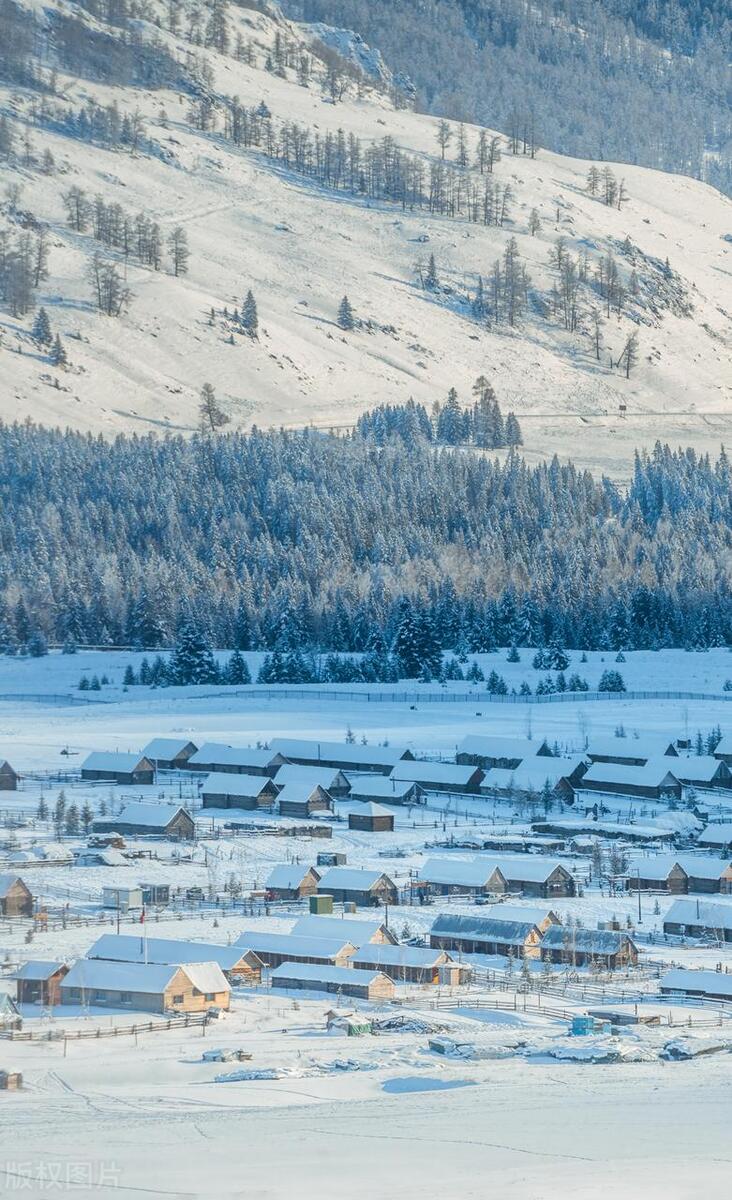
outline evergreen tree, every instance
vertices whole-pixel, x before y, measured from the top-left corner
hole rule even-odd
[[[342,330],[347,331],[352,331],[355,327],[355,317],[348,297],[344,295],[341,300],[338,311],[337,323]]]
[[[36,343],[42,346],[47,346],[51,344],[53,340],[53,336],[49,319],[45,308],[40,307],[35,318],[32,330],[32,336]]]
[[[187,621],[181,627],[172,656],[171,665],[172,678],[177,685],[201,684],[216,681],[216,668],[211,650],[201,630],[191,621]]]
[[[241,318],[241,325],[244,331],[251,339],[258,339],[258,316],[256,300],[251,290],[249,290],[246,296],[242,307]]]
[[[81,822],[84,833],[88,835],[93,821],[93,812],[88,801],[85,801],[81,811]]]
[[[428,289],[433,291],[439,289],[439,280],[434,253],[430,253],[427,269],[424,278],[424,286]]]
[[[232,654],[227,665],[225,676],[225,683],[232,685],[246,685],[251,683],[251,675],[247,664],[240,651],[237,648]]]

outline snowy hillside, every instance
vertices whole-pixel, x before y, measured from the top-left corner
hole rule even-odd
[[[233,425],[348,426],[359,412],[378,403],[442,400],[452,385],[466,402],[477,375],[489,377],[504,408],[517,411],[530,458],[554,451],[625,473],[632,447],[661,439],[713,449],[732,435],[731,203],[700,182],[633,167],[611,168],[627,199],[620,208],[588,193],[588,163],[548,154],[510,154],[505,137],[491,177],[473,167],[480,130],[465,128],[470,166],[459,169],[459,127],[452,125],[446,155],[454,215],[367,197],[361,182],[374,146],[389,137],[422,171],[429,195],[431,165],[440,159],[436,120],[394,105],[399,93],[389,84],[312,54],[315,31],[245,7],[204,10],[202,30],[219,12],[226,25],[226,54],[206,46],[187,6],[170,32],[167,7],[153,0],[124,28],[145,40],[156,35],[180,74],[175,87],[150,88],[101,82],[82,54],[51,81],[52,52],[43,61],[43,87],[22,80],[0,87],[0,109],[14,138],[14,151],[0,162],[6,189],[0,221],[16,250],[28,233],[34,255],[39,225],[48,227],[49,261],[26,312],[6,300],[0,309],[0,416],[100,431],[189,431],[197,425],[200,387],[209,381]],[[327,133],[361,139],[354,194],[286,164],[276,148],[291,123],[310,130],[312,154],[322,154]],[[521,298],[514,324],[491,307],[491,279],[515,237]],[[114,222],[127,215],[134,238],[126,253],[100,229],[99,206],[77,231],[69,216],[72,189],[81,189],[89,205],[118,206]],[[97,312],[89,274],[96,253],[102,265],[113,263],[132,298],[117,317]],[[38,305],[44,305],[66,351],[69,366],[58,368],[30,334]],[[69,14],[95,32],[121,38],[124,30],[61,0],[53,11],[34,8],[44,29]],[[125,146],[101,141],[97,106],[116,105],[127,130]],[[496,209],[506,202],[504,224],[471,220],[471,194],[482,205],[487,181]],[[248,337],[234,318],[250,288],[259,308],[259,337]],[[184,230],[190,253],[187,272],[174,276],[168,242],[174,229]],[[232,138],[232,112],[258,123],[254,145]],[[144,221],[157,225],[163,255],[138,249]],[[344,332],[335,319],[344,292],[354,308],[358,327]],[[617,363],[632,333],[638,332],[637,364]],[[611,260],[617,273],[617,299],[597,277]],[[562,260],[576,271],[569,314]],[[433,253],[438,284],[422,285]],[[352,54],[354,47],[337,32],[331,43]],[[601,320],[599,348],[595,345],[593,307]],[[475,313],[480,275],[486,304]],[[357,59],[380,64],[361,44]]]

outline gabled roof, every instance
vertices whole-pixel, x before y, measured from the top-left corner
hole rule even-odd
[[[732,755],[732,734],[728,733],[723,735],[721,739],[715,748],[714,753],[716,755]]]
[[[255,798],[259,796],[264,789],[271,789],[272,780],[266,776],[219,772],[212,772],[205,776],[201,789],[202,794],[211,795],[229,795]]]
[[[351,810],[352,814],[359,817],[388,817],[393,820],[394,816],[393,810],[386,807],[375,802],[362,802]]]
[[[363,946],[351,957],[350,961],[355,968],[364,965],[379,967],[386,965],[390,966],[417,967],[433,967],[446,952],[438,949],[400,945],[367,943]]]
[[[590,756],[598,755],[611,758],[642,758],[647,761],[652,758],[667,755],[671,758],[677,754],[673,738],[665,735],[646,734],[638,738],[633,737],[597,736],[590,738],[586,754]]]
[[[319,888],[327,891],[329,887],[338,890],[347,890],[368,891],[385,877],[383,872],[376,870],[370,870],[347,867],[334,866],[327,869],[320,882]]]
[[[215,963],[224,971],[233,969],[241,959],[243,952],[241,947],[230,946],[177,939],[171,939],[130,935],[102,934],[87,952],[87,959],[139,963],[147,964],[168,965]]]
[[[212,993],[230,991],[230,987],[218,965],[212,962],[189,964],[152,964],[112,961],[97,959],[79,959],[61,983],[61,989],[74,988],[133,992],[158,995],[165,991],[179,970],[183,970],[194,986],[204,993]]]
[[[542,949],[567,949],[570,954],[574,947],[583,953],[606,954],[615,953],[632,940],[626,932],[611,930],[598,930],[558,925],[551,925],[544,934],[541,943]]]
[[[571,876],[571,871],[569,866],[555,858],[549,858],[534,854],[497,856],[488,851],[483,857],[498,867],[508,883],[513,880],[542,883],[547,881],[558,868]]]
[[[35,960],[29,960],[18,969],[11,978],[15,980],[22,980],[34,982],[45,982],[58,972],[64,968],[65,964],[59,961]]]
[[[374,940],[377,936],[385,934],[390,940],[393,936],[380,920],[363,920],[344,917],[310,915],[297,919],[291,931],[294,935],[311,937],[344,938],[357,947]]]
[[[379,799],[399,801],[409,794],[412,789],[419,785],[410,780],[398,780],[381,775],[371,774],[370,775],[351,778],[351,785],[350,798],[356,800],[369,799],[375,797]]]
[[[14,885],[20,883],[23,887],[27,888],[23,880],[17,874],[9,873],[0,874],[0,898],[7,896]]]
[[[642,766],[633,766],[624,764],[597,762],[591,764],[580,783],[580,789],[588,783],[639,786],[650,788],[662,786],[670,775],[672,782],[678,782],[678,777],[675,773],[676,759],[660,760],[655,757]]]
[[[290,979],[306,982],[310,981],[316,989],[318,982],[341,984],[345,986],[360,985],[364,987],[382,977],[384,973],[374,970],[334,967],[318,964],[286,962],[271,972],[271,980]]]
[[[131,753],[94,751],[90,754],[82,764],[81,769],[86,770],[103,771],[125,773],[131,773],[137,770],[152,769],[153,765],[142,753]]]
[[[427,859],[419,870],[418,881],[436,885],[450,885],[481,888],[487,886],[496,869],[495,864],[487,858],[462,859],[458,858],[435,859]]]
[[[524,905],[517,903],[500,902],[489,907],[488,912],[489,919],[507,921],[531,922],[538,926],[546,920],[550,920],[552,924],[560,924],[559,918],[556,913],[548,907],[535,905]]]
[[[532,933],[539,933],[535,924],[532,920],[503,920],[485,917],[447,913],[437,917],[430,930],[431,936],[440,937],[459,938],[479,943],[483,942],[487,944],[495,943],[507,945],[523,945]]]
[[[479,757],[501,759],[517,759],[521,761],[535,757],[542,748],[548,748],[545,739],[534,740],[523,738],[500,735],[489,735],[471,734],[463,738],[456,749],[459,754],[467,754]]]
[[[279,767],[274,779],[277,786],[282,787],[291,783],[305,784],[309,783],[312,787],[319,785],[328,791],[332,789],[342,790],[349,787],[347,778],[339,768],[313,766],[287,763]]]
[[[669,908],[664,917],[664,924],[677,924],[691,926],[703,926],[713,930],[732,930],[732,903],[722,903],[702,901],[684,898],[675,900]]]
[[[692,877],[716,880],[720,878],[732,860],[727,857],[722,857],[691,855],[682,855],[676,859],[687,874]]]
[[[391,767],[410,753],[405,747],[367,745],[334,741],[324,741],[284,738],[274,738],[271,746],[288,759],[306,759],[314,764],[324,761],[342,763],[346,766],[371,765],[385,768]]]
[[[146,826],[153,828],[166,828],[181,811],[190,816],[188,812],[180,806],[137,802],[131,802],[124,805],[120,813],[112,818],[105,818],[105,822],[111,820],[122,825],[126,824]]]
[[[196,745],[189,740],[191,739],[158,737],[152,740],[144,747],[142,754],[151,760],[169,760],[173,759],[191,745]]]
[[[293,781],[286,783],[278,795],[279,802],[306,803],[315,796],[318,788],[325,792],[330,797],[326,789],[319,784],[306,781],[293,780]]]
[[[660,980],[660,987],[667,990],[697,992],[714,996],[723,996],[732,999],[732,974],[720,972],[713,970],[700,970],[678,968],[668,971]]]
[[[420,761],[416,760],[410,761],[405,761],[396,764],[391,773],[390,778],[397,780],[404,780],[417,782],[425,786],[432,784],[452,786],[467,786],[480,769],[472,765],[463,765],[452,762]]]
[[[538,756],[525,760],[515,769],[505,768],[488,768],[480,790],[486,791],[492,788],[503,791],[513,787],[517,790],[533,790],[540,792],[547,780],[553,788],[560,779],[569,777],[584,761],[581,756],[569,757],[549,757]]]
[[[679,780],[684,781],[697,780],[701,782],[711,782],[718,774],[729,781],[729,769],[723,761],[710,755],[694,755],[687,757],[678,757],[673,764],[673,772]]]
[[[709,824],[699,835],[698,842],[701,845],[707,845],[724,847],[732,843],[732,823]]]
[[[251,949],[256,953],[290,954],[294,957],[330,959],[334,960],[345,952],[355,948],[348,938],[325,938],[307,937],[268,931],[244,930],[237,939],[236,945],[241,948]]]
[[[273,867],[265,883],[266,889],[297,889],[311,871],[318,880],[320,875],[314,868],[301,864],[284,864]]]
[[[211,742],[203,744],[199,750],[188,760],[189,766],[206,766],[210,764],[265,769],[272,765],[279,757],[275,750],[252,747],[232,747],[224,744]]]

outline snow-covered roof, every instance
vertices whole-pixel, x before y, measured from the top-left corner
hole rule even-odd
[[[17,883],[24,883],[17,874],[11,873],[2,873],[0,876],[0,898],[7,896],[13,886]]]
[[[317,788],[323,786],[307,781],[294,780],[285,784],[285,785],[279,793],[278,798],[279,802],[306,803],[315,795]],[[323,791],[328,791],[324,787]]]
[[[732,823],[709,824],[699,835],[698,842],[701,845],[719,846],[722,847],[732,844]]]
[[[340,790],[347,789],[349,785],[346,777],[339,768],[313,766],[287,763],[279,767],[274,778],[277,787],[283,787],[291,783],[308,784],[312,787],[319,785],[329,791],[334,788]]]
[[[387,800],[392,799],[396,801],[403,799],[416,786],[414,782],[409,780],[398,780],[381,775],[372,774],[365,776],[351,777],[351,784],[350,799],[359,800],[375,798]]]
[[[237,939],[236,945],[241,948],[250,949],[255,952],[268,952],[285,955],[290,954],[295,957],[331,959],[333,960],[354,944],[346,938],[329,938],[307,937],[261,930],[244,930]]]
[[[669,874],[674,867],[681,864],[680,857],[672,855],[655,855],[647,858],[637,859],[633,861],[628,871],[629,878],[639,877],[648,880],[666,880]]]
[[[732,930],[732,902],[727,903],[710,902],[684,898],[675,900],[669,908],[664,917],[664,924],[675,924],[691,926],[704,926],[711,929]]]
[[[106,752],[96,751],[90,754],[82,764],[81,770],[107,771],[109,772],[130,773],[138,769],[151,769],[152,763],[141,753]]]
[[[382,973],[377,970],[372,970],[336,967],[330,967],[326,965],[294,962],[286,962],[271,972],[271,980],[292,979],[305,982],[310,981],[316,987],[318,982],[348,985],[367,985],[382,977]]]
[[[509,883],[513,880],[542,883],[546,881],[559,868],[571,875],[571,871],[569,866],[555,858],[549,858],[533,854],[506,856],[495,856],[491,852],[487,852],[484,857],[486,861],[491,863],[498,867]]]
[[[230,991],[230,987],[218,965],[214,962],[169,964],[120,962],[98,959],[79,959],[61,983],[62,990],[72,988],[123,991],[147,994],[161,994],[168,987],[178,970],[183,970],[195,988],[205,994]]]
[[[438,859],[427,859],[419,870],[418,881],[436,885],[461,885],[467,887],[486,887],[495,871],[495,866],[489,859],[481,858],[466,859],[454,858]]]
[[[129,861],[120,851],[113,848],[84,848],[79,851],[76,859],[77,863],[84,864],[88,862],[106,866],[125,866],[130,865]]]
[[[538,756],[530,759],[524,759],[516,769],[504,768],[488,768],[481,785],[482,792],[494,789],[501,791],[508,790],[512,787],[518,790],[533,790],[540,792],[546,782],[554,787],[558,781],[571,775],[584,761],[579,755],[573,758]]]
[[[358,947],[373,940],[386,929],[379,920],[367,921],[343,917],[308,915],[297,920],[291,931],[294,935],[321,938],[343,938]]]
[[[674,866],[678,865],[688,876],[703,879],[716,880],[720,878],[731,860],[724,858],[688,854],[686,855],[660,855],[636,860],[632,863],[628,872],[630,879],[639,874],[641,879],[656,880],[665,880]]]
[[[723,774],[724,778],[729,780],[728,768],[721,760],[709,755],[693,755],[688,757],[679,757],[674,760],[672,770],[676,777],[683,782],[689,781],[712,782],[718,773]]]
[[[732,998],[732,974],[723,973],[712,970],[701,970],[674,968],[660,978],[660,988],[664,990],[682,991]]]
[[[390,778],[398,780],[414,781],[426,787],[432,784],[450,786],[468,786],[479,768],[472,765],[463,765],[452,762],[410,761],[405,761],[396,764],[391,773]]]
[[[529,905],[523,905],[516,903],[501,902],[490,906],[487,913],[492,920],[513,921],[526,921],[531,922],[538,926],[546,920],[551,920],[551,923],[560,923],[557,914],[551,909],[545,906]]]
[[[230,970],[240,961],[243,952],[241,947],[174,939],[149,937],[145,940],[144,936],[110,934],[102,934],[87,952],[88,959],[141,963],[147,963],[174,965],[213,962],[225,971]]]
[[[682,855],[676,859],[690,877],[694,877],[715,880],[719,879],[729,865],[732,860],[727,857],[702,856],[694,855]]]
[[[157,828],[165,828],[181,811],[186,812],[181,806],[158,804],[148,804],[141,802],[131,802],[124,805],[120,813],[111,819],[122,825],[126,824],[152,827]]]
[[[368,891],[383,878],[383,872],[344,866],[335,866],[327,869],[320,882],[319,887],[326,892],[330,888],[337,890],[347,890]]]
[[[445,952],[437,949],[388,944],[377,944],[369,943],[357,950],[350,960],[355,968],[364,965],[378,967],[385,965],[411,967],[432,967]]]
[[[272,783],[268,776],[220,772],[213,772],[206,775],[202,785],[201,792],[205,795],[227,795],[257,798],[263,790]]]
[[[568,949],[571,954],[573,947],[585,953],[596,954],[612,954],[622,948],[630,939],[628,934],[622,931],[592,929],[551,925],[542,936],[542,949]]]
[[[608,736],[594,736],[590,738],[587,750],[587,756],[599,756],[611,758],[643,758],[647,761],[652,758],[666,755],[667,751],[671,751],[670,758],[676,754],[673,738],[663,735],[651,735],[645,734],[641,737],[635,738]]]
[[[535,923],[530,920],[499,920],[490,916],[482,917],[449,913],[438,915],[431,928],[430,935],[438,937],[461,938],[478,943],[483,942],[487,944],[494,943],[506,945],[523,945],[530,934],[537,929]]]
[[[205,743],[188,761],[189,766],[206,766],[210,764],[243,768],[250,767],[265,769],[272,765],[278,757],[277,752],[269,749],[246,747],[233,747],[218,743]]]
[[[471,734],[464,737],[457,747],[457,754],[468,754],[478,757],[500,759],[516,759],[521,761],[535,757],[546,744],[544,739],[534,740],[523,738],[500,735],[487,735]]]
[[[728,733],[723,735],[716,747],[714,753],[719,756],[726,755],[732,756],[732,734]]]
[[[306,759],[315,765],[322,761],[341,763],[345,766],[369,765],[384,768],[391,767],[401,760],[409,751],[402,747],[366,745],[355,743],[321,741],[284,738],[274,738],[271,746],[285,757],[291,759]]]
[[[302,864],[282,864],[274,867],[270,873],[265,883],[265,887],[269,889],[294,889],[298,888],[310,871],[314,869]],[[317,871],[315,877],[319,877]]]
[[[142,751],[143,755],[153,761],[160,760],[172,760],[190,745],[195,745],[190,739],[157,737],[149,742]]]
[[[65,963],[57,961],[37,960],[30,960],[25,963],[16,971],[12,977],[15,980],[21,980],[45,982],[64,967]]]
[[[361,817],[388,817],[393,820],[394,816],[394,811],[386,807],[375,802],[369,801],[360,803],[355,807],[351,810],[353,815]]]
[[[650,788],[659,787],[670,775],[675,782],[679,778],[675,773],[677,759],[660,760],[651,758],[644,766],[634,766],[625,764],[597,762],[590,765],[579,786],[584,787],[588,783],[639,786]]]

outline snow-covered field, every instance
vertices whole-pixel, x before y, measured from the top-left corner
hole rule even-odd
[[[728,303],[730,202],[702,183],[632,166],[616,166],[630,197],[621,212],[586,194],[587,163],[540,151],[537,158],[503,156],[494,178],[515,193],[511,220],[501,229],[349,199],[276,169],[259,152],[237,149],[217,132],[202,135],[189,127],[182,95],[80,82],[60,75],[60,90],[76,107],[89,97],[119,105],[121,114],[140,110],[160,157],[115,152],[33,126],[34,154],[52,151],[58,171],[48,176],[20,161],[3,173],[22,188],[22,204],[51,230],[51,275],[38,294],[68,350],[71,369],[55,373],[28,337],[31,319],[0,318],[0,414],[101,431],[190,431],[196,424],[201,383],[210,381],[235,425],[347,426],[366,407],[415,399],[430,404],[455,386],[465,403],[477,375],[488,374],[504,409],[517,410],[532,461],[555,452],[627,477],[634,447],[660,439],[715,452],[729,438],[732,367]],[[607,319],[600,363],[596,361],[589,337],[566,334],[557,321],[533,313],[519,329],[481,328],[454,298],[441,301],[415,286],[415,262],[433,251],[442,280],[455,288],[486,278],[514,235],[535,289],[548,299],[552,287],[549,252],[560,235],[573,253],[589,252],[593,271],[603,255],[613,251],[628,284],[631,265],[620,250],[626,238],[659,265],[669,261],[694,307],[690,316],[645,312],[639,326],[626,315]],[[253,107],[264,101],[277,123],[294,120],[316,131],[358,135],[365,146],[388,135],[427,164],[437,154],[434,119],[398,110],[379,92],[347,93],[341,104],[326,102],[318,82],[303,89],[289,68],[284,79],[262,67],[279,24],[269,16],[234,7],[227,12],[233,31],[254,42],[256,67],[198,46],[195,52],[210,63],[216,92]],[[119,320],[98,316],[91,307],[86,273],[95,242],[68,229],[61,195],[73,184],[159,222],[164,240],[176,225],[186,229],[191,249],[190,274],[177,278],[129,263],[125,274],[134,297],[128,315]],[[260,340],[237,337],[231,346],[227,327],[208,313],[237,307],[250,287],[259,304]],[[640,362],[629,380],[607,365],[636,327],[640,335]],[[375,325],[344,336],[334,322],[342,293],[348,292],[358,317]],[[30,98],[19,88],[0,90],[0,109],[23,122]],[[162,39],[181,60],[190,47],[163,30]],[[532,208],[543,224],[535,237],[527,232]],[[303,31],[288,24],[287,36],[302,41]],[[472,153],[478,130],[467,129]],[[638,260],[641,280],[650,269]]]
[[[524,1008],[482,1008],[487,1003],[511,1004],[514,993],[502,959],[484,959],[501,990],[477,983],[468,991],[398,986],[406,1013],[439,1025],[476,1047],[477,1058],[443,1058],[428,1049],[426,1032],[406,1031],[356,1039],[325,1035],[325,1015],[335,998],[236,989],[231,1012],[201,1034],[200,1027],[93,1040],[0,1042],[0,1067],[24,1072],[24,1091],[0,1094],[0,1192],[42,1195],[52,1185],[69,1194],[196,1197],[309,1198],[363,1197],[394,1188],[410,1200],[434,1189],[449,1197],[501,1195],[513,1200],[594,1200],[616,1193],[634,1200],[690,1200],[700,1194],[724,1195],[729,1173],[729,1050],[677,1064],[657,1057],[669,1037],[730,1039],[730,1021],[714,1028],[715,1012],[668,1003],[642,1006],[676,1022],[673,1029],[632,1029],[612,1046],[639,1060],[600,1064],[555,1058],[556,1054],[597,1052],[600,1043],[567,1037],[567,1020],[538,1010],[538,969]],[[223,689],[121,689],[121,675],[131,653],[54,655],[38,660],[0,660],[0,695],[37,699],[0,699],[0,753],[24,771],[74,771],[88,748],[139,748],[153,736],[177,732],[192,738],[254,744],[280,734],[342,739],[349,726],[357,736],[449,755],[465,732],[527,733],[578,746],[591,733],[660,731],[675,734],[729,724],[721,687],[730,655],[720,650],[702,654],[629,655],[622,669],[629,686],[715,691],[719,700],[573,702],[569,704],[506,705],[475,696],[443,703],[302,696],[287,700],[235,695]],[[0,928],[0,988],[10,988],[6,966],[32,957],[72,960],[113,927],[114,913],[99,914],[102,885],[154,881],[221,891],[233,874],[246,891],[261,886],[272,865],[294,858],[311,863],[318,849],[345,851],[351,864],[378,867],[402,884],[430,852],[427,843],[526,826],[511,805],[434,799],[427,809],[397,810],[394,834],[368,835],[335,823],[332,839],[209,836],[197,843],[191,861],[178,861],[173,843],[127,840],[157,857],[119,867],[42,867],[27,871],[51,913],[64,904],[91,923],[36,931],[29,947],[22,929]],[[669,898],[643,897],[639,937],[642,977],[610,982],[557,972],[543,1006],[570,1012],[586,1012],[590,987],[610,987],[604,1007],[618,1008],[621,988],[654,992],[662,961],[694,966],[732,965],[730,949],[673,944],[663,938],[662,922]],[[148,914],[149,935],[231,943],[245,928],[288,930],[298,912],[191,911],[190,906],[172,920]],[[553,906],[589,926],[611,917],[637,925],[638,900],[586,883],[589,859],[569,858],[585,894]],[[129,1025],[141,1016],[92,1008],[24,1011],[26,1029],[76,1031]],[[150,789],[64,784],[68,801],[115,806],[128,797],[196,802],[192,784],[164,780]],[[18,792],[2,794],[1,810],[34,812],[41,792],[52,807],[60,784],[27,778]],[[400,936],[425,932],[440,909],[435,905],[393,908],[389,922]],[[106,673],[112,682],[88,704],[67,703],[81,674]],[[480,659],[515,684],[533,675],[527,651],[519,664],[506,664],[504,652]],[[247,1050],[251,1063],[202,1062],[201,1053],[216,1047]],[[54,837],[48,825],[17,829],[17,846]],[[215,1082],[243,1067],[279,1077]],[[643,823],[685,816],[648,805]],[[579,668],[592,681],[604,666],[597,654]],[[123,918],[122,933],[140,929]],[[451,911],[476,911],[464,901]],[[430,1007],[436,996],[451,1009]]]

